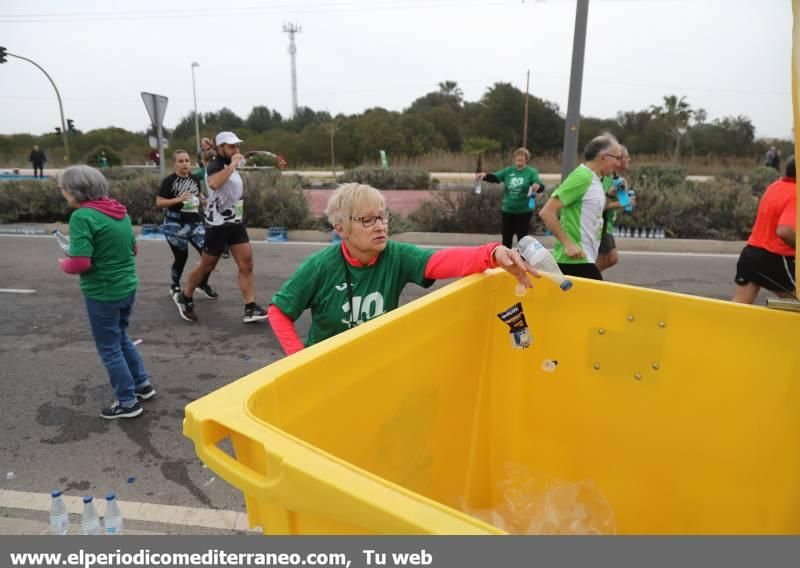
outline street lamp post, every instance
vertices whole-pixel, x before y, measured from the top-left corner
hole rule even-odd
[[[62,100],[56,85],[50,76],[39,64],[32,60],[6,51],[5,48],[0,48],[5,55],[26,61],[32,64],[42,71],[50,82],[54,89],[57,97],[59,108],[61,123],[61,131],[65,154],[65,160],[68,164],[70,160],[69,155],[68,133],[64,116]]]
[[[196,91],[195,72],[195,68],[200,66],[198,62],[194,62],[191,64],[192,72],[193,98],[194,98],[194,116],[195,128],[196,142],[197,152],[199,156],[201,149],[199,131],[199,121],[197,99]]]

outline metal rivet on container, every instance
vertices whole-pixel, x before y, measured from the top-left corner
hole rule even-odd
[[[634,376],[634,378],[638,381],[639,379],[640,381],[642,377],[640,373],[636,373]]]
[[[663,321],[660,321],[659,323],[659,327],[664,328],[666,325],[667,324]]]
[[[605,334],[605,330],[602,328],[601,327],[598,331],[599,335],[603,335]]]
[[[593,366],[595,370],[599,370],[600,368],[600,364],[599,362],[595,362]]]
[[[653,362],[652,367],[654,370],[658,370],[660,366],[659,365],[658,363],[654,363]]]
[[[627,317],[628,321],[633,322],[634,320],[634,316],[632,315],[628,315]]]

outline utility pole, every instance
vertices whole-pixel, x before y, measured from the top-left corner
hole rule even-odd
[[[69,135],[64,116],[62,101],[57,87],[50,75],[46,72],[44,68],[34,61],[28,58],[8,52],[5,47],[0,47],[0,63],[6,63],[6,56],[12,57],[26,61],[32,64],[40,70],[47,77],[54,89],[58,101],[61,124],[61,134],[64,147],[65,157],[64,155],[65,162],[69,163],[70,159],[68,136]]]
[[[575,27],[568,101],[561,169],[562,181],[576,166],[576,161],[580,115],[580,107],[587,25],[589,0],[577,0]]]
[[[528,122],[529,90],[529,86],[530,72],[528,69],[527,73],[524,112],[523,136],[522,147],[527,149],[527,138]]]
[[[293,116],[297,116],[298,108],[297,79],[296,72],[296,56],[295,33],[301,33],[302,27],[294,23],[283,24],[283,32],[289,34],[290,44],[288,51],[291,57],[291,69],[292,91],[292,104]]]
[[[335,133],[338,125],[336,120],[334,119],[329,123],[325,124],[323,127],[330,135],[330,146],[332,166],[332,170],[335,186],[336,180],[335,150],[334,139]]]

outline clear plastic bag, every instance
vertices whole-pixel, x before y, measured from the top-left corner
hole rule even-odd
[[[543,535],[591,535],[616,534],[616,522],[613,510],[593,479],[573,482],[536,476],[526,468],[517,464],[505,464],[503,477],[495,486],[500,501],[495,509],[472,509],[463,506],[465,512],[504,531],[514,534]]]

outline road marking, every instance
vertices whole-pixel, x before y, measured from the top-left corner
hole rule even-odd
[[[172,525],[191,526],[236,531],[262,532],[258,529],[249,529],[247,514],[239,511],[189,507],[125,501],[118,501],[124,519]],[[0,507],[33,511],[49,511],[52,497],[48,494],[0,489]],[[82,513],[83,507],[82,497],[65,495],[63,498],[69,513],[78,515]]]
[[[33,289],[12,289],[0,288],[0,293],[8,293],[29,294],[34,293],[37,291]]]

